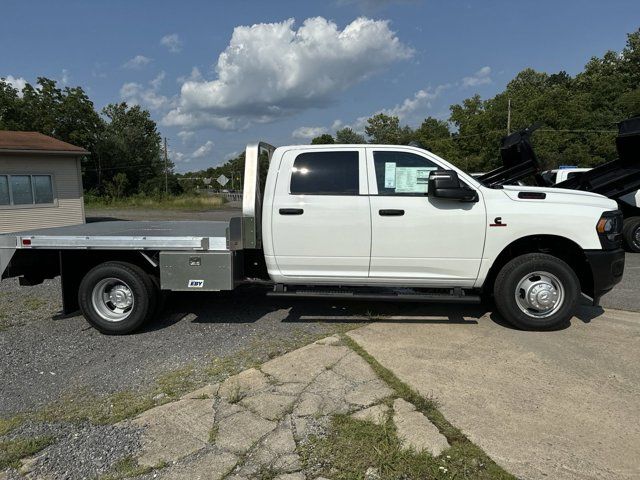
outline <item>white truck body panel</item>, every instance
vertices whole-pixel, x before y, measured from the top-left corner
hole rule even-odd
[[[601,214],[617,207],[615,202],[600,195],[579,191],[520,186],[506,186],[502,189],[487,189],[469,175],[430,152],[415,147],[380,145],[311,145],[279,148],[275,150],[269,170],[263,213],[263,247],[269,275],[275,283],[289,284],[358,285],[400,285],[430,287],[480,287],[494,261],[511,242],[532,235],[555,235],[571,240],[583,249],[601,249],[595,226]],[[443,169],[455,170],[463,181],[478,192],[479,202],[469,203],[418,196],[379,196],[373,155],[375,151],[411,153],[423,157]],[[289,190],[294,159],[301,153],[323,151],[358,151],[360,162],[360,188],[358,196],[292,195]],[[543,200],[519,199],[518,192],[538,191],[547,195]],[[305,214],[290,216],[277,214],[281,208],[302,208]],[[385,209],[404,210],[403,216],[380,216],[379,211]],[[498,216],[502,219],[500,226],[492,226]]]

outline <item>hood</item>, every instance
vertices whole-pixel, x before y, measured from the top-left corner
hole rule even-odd
[[[504,193],[511,199],[515,201],[528,202],[553,203],[571,204],[598,207],[607,210],[614,210],[618,208],[617,202],[602,195],[594,193],[575,190],[546,187],[525,186],[511,185],[505,185],[503,188]],[[519,198],[520,192],[531,192],[544,193],[546,197],[537,199]]]

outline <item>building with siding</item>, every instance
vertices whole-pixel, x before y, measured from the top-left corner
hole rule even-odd
[[[85,222],[81,168],[81,158],[89,153],[84,149],[36,132],[0,131],[0,233],[8,233],[33,229],[71,225]]]

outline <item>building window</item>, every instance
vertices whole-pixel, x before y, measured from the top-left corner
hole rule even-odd
[[[31,176],[27,175],[12,175],[10,178],[11,190],[13,201],[13,205],[26,205],[34,203],[33,198]]]
[[[0,175],[0,206],[10,205],[10,199],[8,179],[7,175]]]
[[[290,194],[329,195],[359,195],[359,153],[354,151],[333,152],[316,152],[302,153],[296,157],[292,170],[290,189]]]
[[[50,204],[54,203],[53,187],[52,183],[52,179],[50,175],[32,175],[34,194],[34,199],[36,204]]]
[[[55,204],[53,184],[53,180],[51,175],[29,175],[25,174],[11,175],[0,174],[0,206],[19,206],[38,205],[51,205]]]

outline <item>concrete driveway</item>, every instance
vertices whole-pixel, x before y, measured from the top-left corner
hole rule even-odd
[[[585,307],[570,328],[561,331],[542,333],[518,331],[496,322],[487,316],[467,310],[463,316],[401,317],[371,324],[348,334],[401,379],[423,394],[436,396],[445,417],[464,432],[498,463],[518,477],[530,479],[640,478],[640,314]]]

